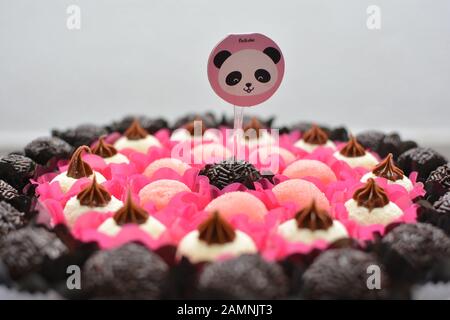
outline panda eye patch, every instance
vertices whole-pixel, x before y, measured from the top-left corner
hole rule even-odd
[[[255,77],[259,82],[266,83],[270,81],[271,77],[269,72],[263,69],[259,69],[255,71]]]
[[[227,85],[232,86],[236,85],[237,84],[241,81],[242,77],[242,76],[241,72],[237,71],[233,71],[227,75],[226,80],[225,80]]]

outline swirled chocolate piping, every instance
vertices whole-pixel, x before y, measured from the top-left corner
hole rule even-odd
[[[92,175],[93,171],[89,164],[85,162],[82,158],[83,153],[91,153],[91,149],[87,146],[79,146],[73,154],[71,158],[67,172],[67,176],[75,179],[79,179],[84,177],[88,177]]]
[[[364,186],[356,190],[352,198],[357,202],[358,206],[366,207],[370,211],[375,208],[379,208],[383,207],[389,203],[389,200],[387,194],[383,188],[379,187],[376,183],[374,179],[370,178]]]
[[[124,135],[130,140],[138,140],[143,139],[148,136],[148,132],[143,128],[142,127],[137,119],[135,119],[130,126],[125,132]]]
[[[92,150],[92,153],[99,156],[103,158],[108,158],[113,156],[117,154],[117,150],[114,147],[114,146],[106,142],[104,136],[100,137],[98,142]]]
[[[365,154],[365,150],[363,146],[357,142],[356,138],[353,136],[351,136],[349,141],[348,142],[340,152],[343,156],[348,157],[357,157],[364,156]]]
[[[404,175],[403,171],[399,168],[395,166],[392,153],[389,153],[388,156],[373,169],[372,172],[375,176],[382,177],[392,181],[394,181],[402,179]]]
[[[303,140],[307,143],[317,145],[325,145],[328,140],[328,134],[318,126],[314,124],[309,130],[305,132],[303,136]]]
[[[78,199],[81,205],[92,207],[103,207],[107,205],[111,199],[111,196],[107,190],[101,185],[97,183],[95,176],[94,178],[89,186],[84,189],[77,195],[77,199]]]
[[[328,212],[317,207],[315,201],[313,201],[312,204],[298,212],[295,217],[295,219],[299,228],[306,228],[312,231],[321,230],[326,230],[331,227],[333,223],[332,219],[328,213]]]
[[[199,239],[204,241],[209,244],[223,244],[231,242],[235,239],[236,235],[234,228],[224,219],[220,215],[218,212],[213,212],[209,218],[198,226],[199,235]]]
[[[144,209],[140,207],[133,201],[132,196],[130,191],[128,191],[127,199],[125,205],[117,211],[113,217],[117,224],[118,225],[123,225],[132,223],[137,224],[143,224],[147,221],[148,217],[148,213]]]

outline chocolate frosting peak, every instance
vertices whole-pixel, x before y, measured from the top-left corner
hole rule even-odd
[[[224,219],[220,215],[218,212],[213,212],[209,218],[198,226],[199,235],[199,239],[204,241],[209,244],[223,244],[231,242],[235,239],[236,235],[234,228]]]
[[[97,183],[95,176],[94,178],[89,186],[84,189],[77,195],[77,199],[78,199],[81,205],[92,207],[103,207],[107,205],[111,199],[111,196],[107,190],[101,185]]]
[[[297,224],[298,228],[304,229],[305,228],[312,230],[310,231],[322,230],[326,230],[332,226],[333,222],[332,218],[330,216],[326,211],[316,207],[316,203],[313,199],[313,202],[307,207],[298,212],[295,217]]]
[[[191,136],[194,136],[195,132],[195,126],[200,124],[201,126],[201,132],[202,136],[207,129],[204,125],[203,120],[200,118],[202,117],[196,117],[195,119],[187,123],[182,127],[187,130]]]
[[[377,185],[374,179],[369,178],[366,184],[361,188],[356,190],[352,198],[357,202],[358,206],[362,206],[366,207],[370,211],[375,208],[379,208],[383,207],[389,203],[389,200],[385,190]]]
[[[256,136],[259,137],[260,135],[260,129],[264,129],[265,128],[263,124],[255,117],[252,117],[250,121],[246,123],[244,127],[243,128],[244,134],[247,130],[252,129],[256,131]]]
[[[135,119],[127,130],[125,131],[124,135],[130,140],[136,140],[143,139],[148,136],[148,132],[143,128],[142,127],[137,119]]]
[[[103,158],[108,158],[113,156],[117,154],[117,150],[114,147],[114,146],[106,142],[104,136],[103,136],[99,138],[98,142],[92,150],[92,153],[99,156]]]
[[[91,153],[91,149],[87,146],[81,146],[76,149],[71,158],[67,172],[67,176],[75,179],[79,179],[84,177],[88,177],[92,175],[93,171],[89,164],[83,161],[82,157],[83,153]]]
[[[117,224],[118,225],[123,225],[132,223],[137,224],[143,224],[147,221],[148,217],[148,213],[142,208],[135,203],[132,198],[131,192],[129,189],[126,202],[124,206],[117,211],[113,217]]]
[[[387,157],[374,168],[372,172],[376,176],[385,178],[389,180],[394,181],[402,179],[404,175],[403,171],[399,168],[395,166],[392,153],[389,153]]]
[[[305,132],[303,136],[303,140],[307,143],[317,145],[325,145],[328,140],[328,134],[318,126],[314,124],[313,125],[310,129]]]
[[[365,151],[364,147],[360,144],[358,142],[354,136],[351,136],[349,141],[348,142],[340,152],[343,156],[348,157],[358,157],[363,156],[365,155]]]

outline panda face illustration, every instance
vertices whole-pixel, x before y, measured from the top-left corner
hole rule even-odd
[[[228,51],[222,51],[217,54],[214,60],[215,65],[219,68],[218,78],[218,82],[221,88],[226,92],[232,95],[240,96],[259,95],[271,89],[278,80],[278,70],[276,66],[280,59],[280,54],[277,49],[270,47],[262,51],[251,49],[245,49],[232,54]]]
[[[264,35],[257,33],[250,34],[235,34],[229,35],[218,44],[212,51],[208,61],[208,79],[213,89],[218,96],[235,106],[253,106],[262,103],[271,97],[276,91],[280,85],[284,74],[284,59],[280,49],[271,39]]]

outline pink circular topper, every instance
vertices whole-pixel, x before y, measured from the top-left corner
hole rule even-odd
[[[265,101],[271,97],[279,87],[283,78],[285,65],[283,56],[281,50],[274,41],[264,35],[257,33],[250,34],[233,34],[228,36],[217,45],[210,54],[208,61],[208,78],[211,85],[216,94],[226,101],[234,105],[247,107],[256,105]]]

